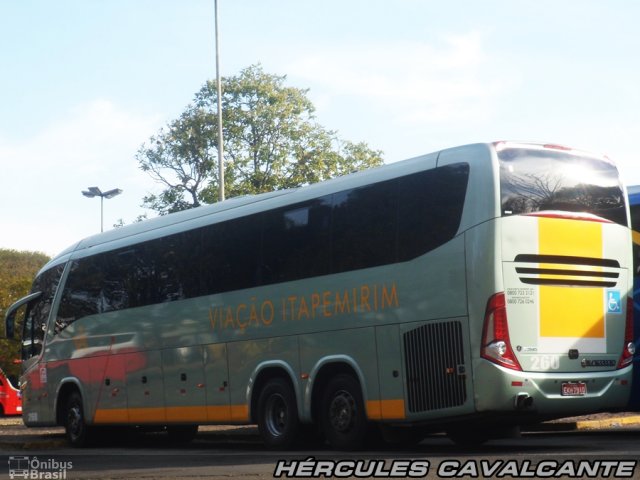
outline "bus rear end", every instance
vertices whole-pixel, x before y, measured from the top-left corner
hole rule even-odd
[[[531,413],[538,419],[622,409],[626,406],[631,388],[631,366],[634,352],[633,339],[632,260],[627,200],[615,165],[605,157],[592,155],[553,145],[498,143],[495,148],[499,171],[501,215],[496,225],[501,251],[502,288],[488,300],[481,342],[482,376],[491,380],[477,387],[487,394],[478,393],[476,406],[479,411],[497,409]]]

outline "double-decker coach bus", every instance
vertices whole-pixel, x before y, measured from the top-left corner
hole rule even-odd
[[[502,142],[457,147],[297,189],[239,198],[146,221],[87,238],[58,255],[37,274],[31,293],[7,310],[6,333],[12,337],[16,312],[25,312],[22,340],[24,422],[29,426],[64,425],[71,445],[85,445],[102,425],[162,427],[177,438],[189,439],[201,424],[257,424],[267,447],[287,448],[311,430],[320,432],[333,448],[359,448],[372,425],[403,432],[447,431],[455,442],[484,441],[492,433],[528,422],[626,407],[631,388],[633,341],[631,319],[632,260],[627,195],[614,164],[607,158],[555,145]]]
[[[633,270],[634,274],[633,283],[633,307],[635,340],[636,350],[633,361],[634,366],[633,375],[632,392],[630,402],[631,410],[640,411],[640,350],[638,347],[640,343],[640,185],[628,187],[631,226],[632,228],[633,253]]]

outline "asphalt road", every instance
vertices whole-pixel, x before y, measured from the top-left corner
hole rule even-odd
[[[524,433],[520,438],[492,441],[483,446],[469,450],[462,449],[440,435],[430,436],[417,446],[409,449],[389,448],[350,453],[332,451],[326,448],[281,452],[271,452],[264,449],[253,428],[219,430],[206,426],[191,445],[179,447],[169,444],[162,435],[115,437],[94,448],[79,450],[67,448],[60,429],[30,431],[26,443],[19,427],[14,428],[16,442],[4,441],[0,444],[0,478],[9,478],[9,467],[27,469],[30,478],[105,479],[117,478],[226,479],[231,478],[250,479],[273,478],[276,473],[286,476],[287,472],[298,478],[315,469],[322,479],[327,472],[333,472],[335,477],[342,477],[358,468],[365,472],[375,472],[387,478],[396,474],[410,474],[422,478],[475,478],[509,478],[520,475],[529,478],[569,478],[571,473],[581,473],[584,479],[590,471],[600,478],[640,478],[640,426],[634,425],[609,427],[593,430],[578,429],[567,431]],[[1,426],[0,437],[6,440],[9,427]],[[316,464],[306,462],[311,456],[316,460]],[[32,471],[39,472],[40,477],[34,477]]]

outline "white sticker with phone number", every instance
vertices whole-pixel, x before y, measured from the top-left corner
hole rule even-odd
[[[506,290],[507,304],[512,305],[531,305],[535,304],[535,288],[507,288]]]

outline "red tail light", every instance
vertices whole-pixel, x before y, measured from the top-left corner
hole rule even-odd
[[[625,334],[622,353],[617,368],[619,369],[624,368],[632,362],[635,351],[635,347],[633,333],[633,313],[634,309],[632,296],[627,296],[627,303],[626,320],[625,329]]]
[[[481,357],[504,367],[520,371],[522,370],[517,359],[514,354],[510,343],[505,299],[504,292],[500,292],[495,294],[488,300],[486,310],[483,329],[481,352]]]

